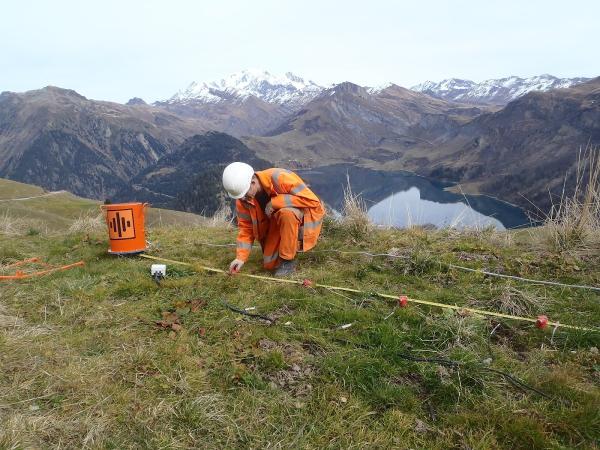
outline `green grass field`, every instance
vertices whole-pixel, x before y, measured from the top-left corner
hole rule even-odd
[[[539,330],[527,324],[415,306],[401,309],[372,295],[340,295],[330,291],[209,273],[168,265],[169,276],[159,287],[150,279],[147,259],[109,257],[104,232],[86,235],[0,237],[0,262],[5,263],[38,255],[53,263],[64,264],[83,259],[87,266],[33,280],[3,283],[0,292],[0,447],[141,448],[594,448],[600,435],[599,418],[600,334],[562,330]],[[384,252],[393,247],[411,258],[404,260],[321,253],[301,255],[298,279],[392,293],[404,293],[419,299],[527,314],[545,313],[554,321],[595,327],[600,316],[600,296],[592,292],[524,285],[446,269],[438,261],[457,262],[475,267],[503,268],[506,273],[599,285],[598,256],[583,260],[531,251],[526,244],[497,242],[498,235],[413,231],[376,232],[361,247]],[[157,255],[224,268],[234,254],[231,249],[204,246],[202,242],[225,243],[235,240],[235,229],[201,228],[153,228],[148,234]],[[330,223],[319,248],[355,248],[344,232]],[[233,313],[223,306],[222,300],[277,319],[274,325]],[[517,387],[487,367],[509,373],[548,396]],[[403,355],[459,361],[457,367],[408,360]],[[248,273],[261,273],[258,250],[245,268]]]
[[[19,234],[0,234],[0,273],[9,273],[6,264],[38,255],[54,265],[84,260],[86,266],[25,281],[0,282],[0,448],[425,448],[429,449],[544,448],[597,448],[600,437],[600,333],[535,328],[532,324],[409,304],[406,309],[370,294],[358,295],[206,272],[169,264],[167,278],[158,286],[149,276],[151,261],[137,257],[121,258],[107,255],[107,233],[102,229],[81,232],[29,231]],[[358,240],[346,227],[328,220],[316,252],[301,255],[296,279],[386,293],[533,317],[544,313],[553,321],[595,328],[600,322],[600,295],[594,291],[533,285],[449,269],[445,262],[533,278],[600,286],[600,252],[554,253],[537,243],[535,230],[514,233],[405,230],[376,230]],[[147,232],[153,255],[224,269],[233,257],[233,248],[206,246],[235,242],[235,228],[207,226],[207,220],[177,222],[177,213],[168,224],[155,220]],[[375,257],[324,252],[334,249],[392,252],[404,258]],[[274,323],[237,314],[224,306],[222,301],[272,318]],[[260,250],[255,249],[243,272],[262,275]]]

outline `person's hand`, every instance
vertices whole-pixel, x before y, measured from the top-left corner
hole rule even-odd
[[[265,207],[265,214],[270,218],[274,211],[273,207],[271,202],[269,202]]]
[[[238,259],[234,259],[230,264],[229,269],[229,273],[231,274],[239,273],[244,263],[242,260]]]

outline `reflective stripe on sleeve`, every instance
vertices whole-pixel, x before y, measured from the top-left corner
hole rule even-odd
[[[306,185],[303,183],[300,184],[292,189],[290,192],[291,194],[295,195],[302,191],[302,190],[306,189]]]
[[[241,241],[237,241],[237,248],[246,249],[250,250],[252,247],[252,243],[243,242]]]
[[[271,176],[273,184],[274,187],[276,192],[279,193],[281,192],[281,188],[278,181],[279,176],[281,173],[281,169],[276,169]]]
[[[273,185],[277,193],[282,193],[282,190],[278,180],[281,173],[291,173],[289,170],[285,169],[275,169],[271,176]]]

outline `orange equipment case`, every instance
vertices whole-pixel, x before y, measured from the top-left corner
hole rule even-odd
[[[146,250],[146,244],[144,222],[144,211],[148,203],[123,203],[119,204],[114,204],[102,205],[102,209],[106,211],[106,221],[108,228],[110,243],[110,249],[107,251],[112,254],[123,255],[140,253]]]

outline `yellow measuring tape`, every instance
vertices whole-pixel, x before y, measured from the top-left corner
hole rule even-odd
[[[409,302],[448,309],[466,311],[477,314],[508,319],[537,323],[538,319],[512,315],[479,309],[422,300],[406,297]],[[211,272],[229,274],[224,270],[211,267],[193,264],[175,260],[143,254],[138,255],[144,258],[175,264],[183,265]],[[396,300],[400,297],[377,292],[368,292],[356,289],[315,283],[310,282],[312,287],[317,287],[340,291],[362,294],[370,294],[389,299]],[[295,280],[250,274],[240,273],[235,276],[240,276],[274,282],[300,285],[304,285],[304,281]],[[548,321],[547,325],[577,330],[597,332],[600,332],[600,329],[590,328],[571,325]]]

